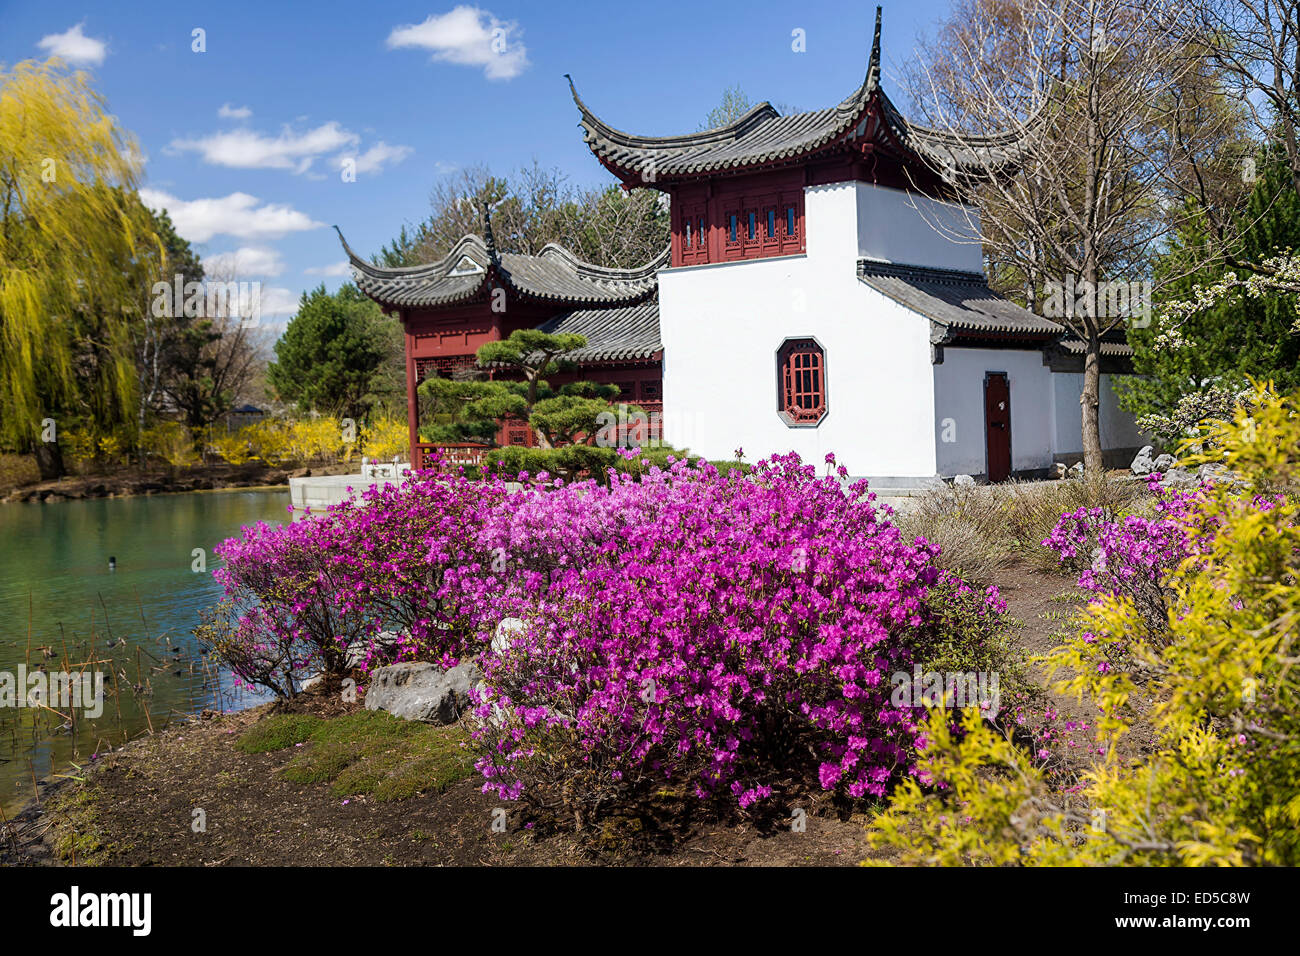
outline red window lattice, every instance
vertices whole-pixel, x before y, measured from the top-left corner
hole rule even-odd
[[[440,356],[442,357],[419,358],[415,361],[417,382],[421,381],[435,374],[439,378],[451,379],[458,372],[473,366],[476,360],[474,356]]]
[[[818,343],[810,339],[787,341],[778,354],[779,398],[779,411],[790,424],[814,424],[824,417],[827,407],[824,351]]]

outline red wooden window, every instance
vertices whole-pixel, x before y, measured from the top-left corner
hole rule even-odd
[[[826,416],[827,409],[826,360],[823,347],[815,339],[795,339],[786,341],[779,350],[777,358],[778,388],[778,412],[788,425],[816,425]]]
[[[804,249],[804,202],[801,188],[775,189],[769,184],[754,184],[754,190],[735,188],[723,190],[713,198],[683,200],[679,203],[674,195],[673,266],[803,253]]]
[[[440,378],[451,379],[474,367],[477,359],[472,355],[440,356],[415,358],[417,383],[429,377],[435,375]]]
[[[709,262],[705,216],[705,208],[703,204],[685,205],[682,211],[676,238],[678,249],[678,263],[682,265]]]

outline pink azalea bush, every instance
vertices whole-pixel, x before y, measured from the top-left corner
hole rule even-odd
[[[499,796],[568,807],[580,816],[649,788],[682,785],[702,799],[725,793],[745,807],[772,794],[779,770],[811,753],[821,786],[853,796],[881,795],[892,776],[907,770],[912,739],[911,715],[889,705],[889,674],[910,667],[913,642],[923,627],[926,590],[937,578],[931,548],[905,540],[861,482],[849,488],[789,455],[759,463],[750,478],[677,462],[635,480],[613,475],[609,484],[533,485],[489,518],[480,537],[480,548],[508,553],[508,566],[500,573],[470,565],[447,573],[483,641],[504,638],[482,662],[487,682],[480,701],[481,772]]]
[[[788,787],[815,780],[825,789],[847,797],[879,796],[913,765],[919,710],[891,705],[891,676],[917,664],[949,670],[995,669],[1006,657],[1003,605],[995,589],[975,590],[934,565],[938,549],[923,539],[907,540],[862,481],[850,486],[830,455],[823,478],[793,454],[760,462],[749,474],[671,459],[662,467],[626,451],[630,467],[572,485],[542,472],[511,491],[499,475],[476,480],[428,472],[284,527],[254,526],[218,549],[226,564],[217,574],[235,611],[221,652],[239,678],[291,695],[302,677],[317,671],[338,676],[361,651],[362,668],[399,659],[427,659],[448,666],[475,656],[485,678],[476,692],[478,767],[489,791],[585,821],[666,792],[688,799],[751,807]],[[384,628],[403,635],[397,647],[374,643]]]
[[[401,484],[370,487],[355,500],[334,506],[317,515],[275,527],[261,522],[215,549],[225,564],[214,573],[227,595],[226,620],[206,632],[241,684],[264,686],[281,696],[293,696],[303,679],[317,673],[334,678],[346,670],[349,659],[360,660],[360,668],[421,656],[452,666],[466,650],[467,632],[443,606],[441,580],[445,567],[477,559],[470,549],[486,512],[504,496],[503,486],[426,473]],[[377,635],[386,630],[398,635],[396,642],[377,643]]]
[[[1176,490],[1165,487],[1158,473],[1148,478],[1148,486],[1156,498],[1154,516],[1113,516],[1098,508],[1082,508],[1064,515],[1042,544],[1056,552],[1060,560],[1081,567],[1078,586],[1092,593],[1127,597],[1132,600],[1153,634],[1168,631],[1166,582],[1172,570],[1207,546],[1200,506],[1204,500],[1205,489]]]

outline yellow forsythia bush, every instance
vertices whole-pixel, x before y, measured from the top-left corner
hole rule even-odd
[[[903,783],[869,829],[874,845],[895,847],[906,863],[930,865],[1300,865],[1300,675],[1297,625],[1300,615],[1300,420],[1295,399],[1282,399],[1267,385],[1231,421],[1205,425],[1201,441],[1231,473],[1191,499],[1183,556],[1160,574],[1168,627],[1151,627],[1130,597],[1103,590],[1079,616],[1076,634],[1044,659],[1059,680],[1058,689],[1095,703],[1099,711],[1093,760],[1075,788],[1047,781],[1030,753],[970,711],[953,728],[951,712],[931,711],[918,767],[922,778]],[[1119,744],[1138,724],[1150,721],[1155,752],[1124,758]]]
[[[162,422],[144,430],[141,434],[141,446],[147,455],[161,459],[176,467],[192,464],[199,458],[191,432],[184,424],[177,422]]]
[[[317,418],[292,421],[268,418],[230,433],[214,436],[209,445],[226,461],[238,465],[254,459],[273,464],[284,462],[327,462],[350,461],[363,446],[367,455],[378,459],[406,454],[407,434],[405,421],[383,419],[369,425],[362,425],[331,416]]]
[[[386,461],[396,457],[406,461],[409,456],[409,435],[407,422],[403,419],[395,418],[384,418],[367,424],[361,431],[362,449],[365,455],[371,458]]]

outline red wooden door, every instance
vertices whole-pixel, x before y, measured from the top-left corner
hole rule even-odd
[[[990,372],[985,376],[985,405],[987,477],[990,482],[1004,481],[1011,476],[1011,427],[1009,382],[1006,373]]]

